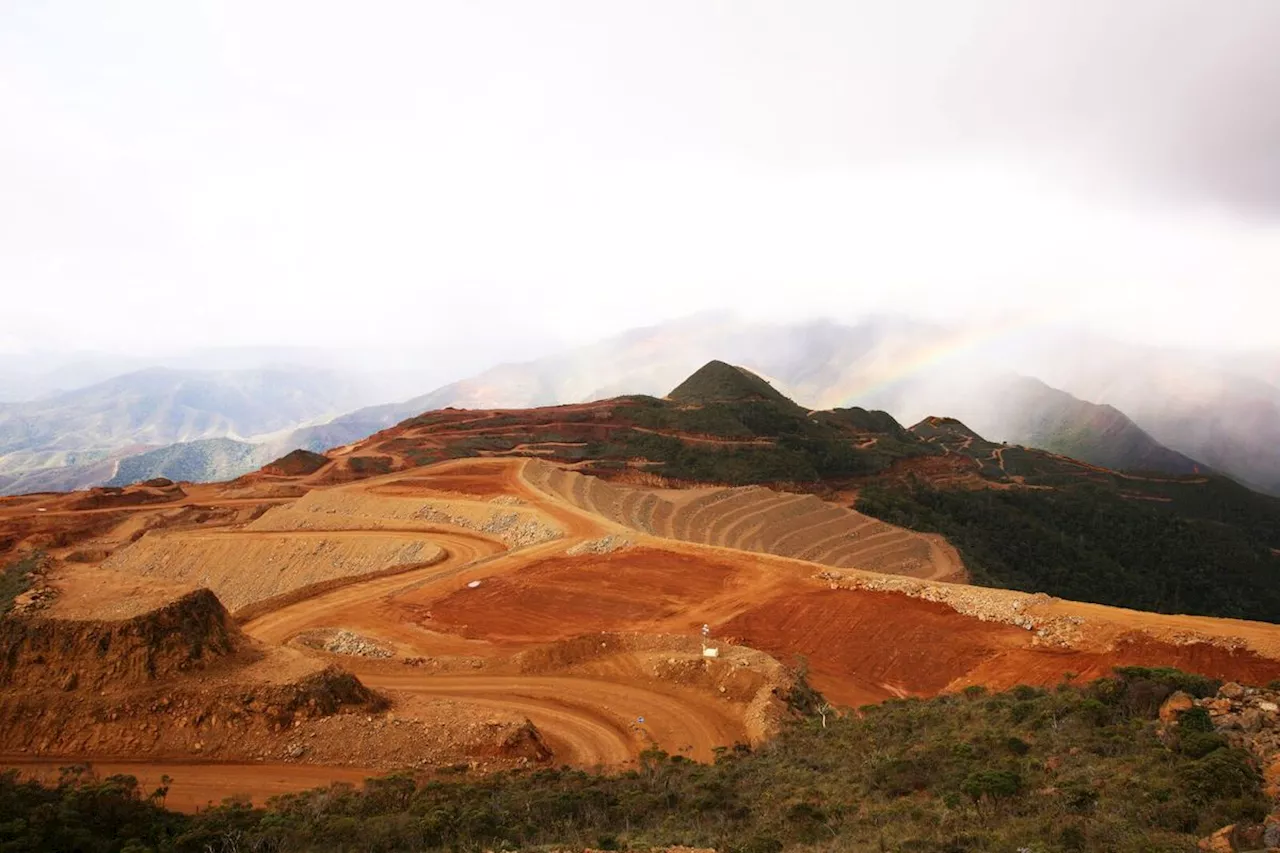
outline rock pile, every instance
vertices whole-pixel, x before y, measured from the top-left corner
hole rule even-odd
[[[339,630],[323,644],[323,649],[331,653],[374,658],[388,658],[392,656],[393,652],[368,639],[347,630]]]
[[[1207,711],[1215,732],[1226,737],[1231,746],[1246,749],[1256,757],[1263,772],[1266,795],[1272,800],[1273,812],[1260,824],[1239,824],[1225,827],[1199,842],[1199,850],[1211,853],[1280,849],[1280,691],[1226,683],[1213,697],[1194,699],[1180,691],[1167,698],[1160,710],[1160,720],[1170,729],[1179,725],[1179,716],[1195,707]]]
[[[414,518],[431,522],[449,524],[494,535],[513,548],[524,547],[557,538],[563,533],[559,529],[542,523],[536,519],[514,511],[495,510],[484,520],[480,521],[429,503],[414,513]]]
[[[12,615],[24,615],[36,613],[46,609],[51,606],[58,596],[57,589],[42,583],[15,597],[11,611]]]
[[[933,583],[908,577],[836,570],[823,570],[816,576],[837,588],[893,592],[924,600],[945,604],[958,612],[982,621],[1013,625],[1034,633],[1037,639],[1046,644],[1063,647],[1072,647],[1079,641],[1084,620],[1077,616],[1043,616],[1027,613],[1028,608],[1054,601],[1044,593],[1031,594],[959,584]]]
[[[575,556],[585,554],[607,554],[628,547],[632,544],[630,540],[622,536],[614,534],[610,534],[601,538],[582,542],[567,549],[566,554],[570,556]]]

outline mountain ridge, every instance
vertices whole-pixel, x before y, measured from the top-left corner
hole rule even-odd
[[[695,403],[642,395],[539,408],[482,410],[445,409],[425,412],[327,456],[331,462],[312,475],[317,484],[346,482],[464,457],[527,456],[561,464],[604,479],[677,487],[763,485],[786,491],[815,494],[913,531],[944,534],[958,548],[975,583],[1139,609],[1280,621],[1280,592],[1271,580],[1280,569],[1280,499],[1258,494],[1219,474],[1151,475],[1118,472],[1046,451],[989,441],[953,417],[933,417],[906,431],[887,413],[804,409],[787,399],[762,399],[748,393],[744,399]]]

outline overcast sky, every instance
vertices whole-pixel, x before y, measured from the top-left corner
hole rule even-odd
[[[71,346],[125,351],[208,345],[445,343],[535,354],[550,340],[577,342],[694,311],[734,305],[749,316],[852,318],[867,310],[899,310],[937,320],[1027,314],[1036,320],[1081,322],[1133,340],[1252,347],[1280,343],[1280,1],[1076,0],[821,2],[535,2],[143,2],[8,0],[0,4],[0,350]]]

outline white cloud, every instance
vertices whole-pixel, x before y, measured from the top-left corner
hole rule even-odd
[[[0,12],[0,109],[10,130],[0,142],[0,277],[5,293],[6,335],[28,345],[127,349],[268,342],[379,345],[394,341],[479,347],[552,337],[579,342],[647,322],[730,304],[755,317],[848,316],[868,310],[904,310],[935,319],[987,319],[997,314],[1077,321],[1132,338],[1220,345],[1272,344],[1280,243],[1275,220],[1224,207],[1212,192],[1134,193],[1147,174],[1138,164],[1162,133],[1181,151],[1195,141],[1186,110],[1214,101],[1215,126],[1249,142],[1245,118],[1257,112],[1256,140],[1273,129],[1255,99],[1224,105],[1222,92],[1272,71],[1252,38],[1277,19],[1270,7],[1244,4],[1229,16],[1190,2],[1184,29],[1160,37],[1181,51],[1198,45],[1222,67],[1221,77],[1173,75],[1151,27],[1170,18],[1158,4],[1136,2],[1122,15],[1094,3],[1025,6],[998,2],[847,6],[843,4],[398,4],[355,13],[342,4],[19,4]],[[1141,62],[1119,56],[1128,42]]]

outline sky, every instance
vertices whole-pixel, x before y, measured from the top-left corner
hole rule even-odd
[[[1133,341],[1226,349],[1280,344],[1280,4],[1271,0],[1039,0],[619,2],[196,2],[10,0],[0,5],[0,352],[68,348],[130,353],[231,346],[405,347],[505,360],[708,309],[731,307],[751,318],[852,320],[869,312],[900,312],[930,320],[1075,324]]]

